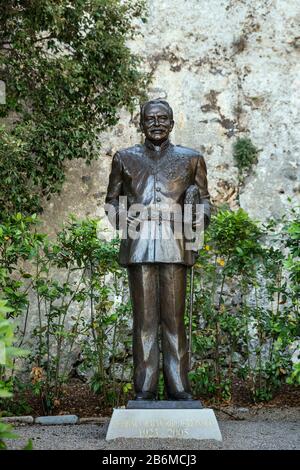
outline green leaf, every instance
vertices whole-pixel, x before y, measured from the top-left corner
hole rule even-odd
[[[33,450],[33,443],[32,439],[29,439],[27,443],[23,449],[21,450]]]

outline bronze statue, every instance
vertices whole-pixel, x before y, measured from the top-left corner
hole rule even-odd
[[[121,242],[119,263],[127,268],[133,311],[133,344],[134,384],[137,400],[156,400],[159,375],[159,325],[161,329],[161,340],[163,360],[163,371],[168,400],[192,400],[188,374],[189,369],[187,339],[184,323],[187,269],[195,263],[195,253],[190,249],[186,249],[186,237],[162,237],[163,227],[170,227],[173,234],[175,225],[182,227],[182,215],[184,203],[196,187],[204,215],[204,228],[208,225],[210,217],[210,198],[207,187],[206,166],[203,156],[199,152],[185,147],[173,145],[169,139],[174,123],[172,109],[165,100],[151,100],[141,107],[141,128],[146,138],[144,144],[121,150],[114,155],[106,197],[106,212],[113,223],[108,207],[113,207],[117,216],[116,227],[120,229],[121,221],[125,213],[125,224],[141,235],[143,223],[149,221],[155,236],[123,237]],[[126,197],[127,209],[122,209],[119,197]],[[137,204],[146,209],[129,212]]]

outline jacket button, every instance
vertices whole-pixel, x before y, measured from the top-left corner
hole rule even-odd
[[[161,200],[161,198],[157,197],[156,200],[158,202],[162,201]]]
[[[156,190],[156,191],[160,192],[158,191],[161,191],[161,188],[159,187],[157,187]]]

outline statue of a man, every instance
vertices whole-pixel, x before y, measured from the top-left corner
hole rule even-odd
[[[148,220],[151,224],[151,236],[128,236],[122,238],[119,259],[121,265],[127,267],[130,292],[133,310],[133,343],[134,385],[137,400],[156,400],[159,375],[159,326],[161,331],[164,381],[169,400],[192,400],[188,374],[189,368],[187,338],[184,321],[187,268],[195,263],[195,257],[191,249],[186,249],[186,237],[163,236],[163,227],[169,226],[173,234],[175,225],[182,227],[182,212],[187,193],[192,186],[197,189],[204,216],[204,228],[208,225],[210,217],[210,198],[207,187],[206,166],[203,156],[199,152],[185,147],[173,145],[169,139],[174,123],[172,109],[166,101],[158,99],[149,101],[142,106],[140,120],[141,128],[146,138],[144,144],[121,150],[114,155],[106,197],[106,207],[114,207],[117,218],[116,225],[118,229],[124,212],[120,204],[120,197],[126,198],[127,210],[125,217],[125,226],[131,225],[135,228]],[[130,209],[137,204],[145,209],[130,213]]]

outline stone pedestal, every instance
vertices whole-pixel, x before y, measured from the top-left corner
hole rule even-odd
[[[203,409],[199,408],[189,409],[168,408],[160,409],[152,407],[145,409],[138,408],[114,409],[105,440],[110,440],[120,438],[139,438],[143,439],[147,438],[174,439],[199,439],[197,440],[212,439],[222,441],[220,430],[214,412],[210,409]]]

